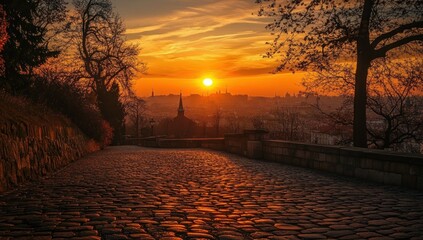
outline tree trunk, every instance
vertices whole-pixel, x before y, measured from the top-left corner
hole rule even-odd
[[[353,143],[355,147],[367,148],[366,114],[367,92],[367,78],[370,65],[372,50],[370,44],[369,24],[374,0],[366,0],[364,3],[363,12],[359,32],[359,36],[357,42],[357,64],[355,78],[354,107]]]
[[[367,148],[366,112],[367,92],[367,80],[368,70],[370,63],[366,56],[362,56],[357,62],[357,66],[355,83],[354,102],[354,117],[353,134],[353,138],[354,146],[357,147]],[[366,55],[365,53],[361,55]]]

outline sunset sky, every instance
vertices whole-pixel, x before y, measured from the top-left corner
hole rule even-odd
[[[180,89],[185,95],[196,93],[203,94],[207,92],[225,91],[226,87],[232,94],[247,94],[257,96],[267,96],[282,95],[288,92],[296,92],[301,89],[300,82],[302,74],[283,73],[274,75],[270,74],[276,63],[271,59],[262,58],[268,47],[264,42],[272,40],[272,35],[264,28],[268,20],[256,17],[257,7],[252,0],[232,0],[228,1],[196,0],[157,0],[153,1],[137,0],[113,0],[114,6],[125,22],[127,29],[126,33],[129,40],[140,43],[142,49],[140,58],[149,65],[147,74],[136,79],[134,87],[138,95],[147,96],[151,94],[151,89],[154,88],[156,94],[179,93]],[[207,77],[214,79],[213,88],[206,90],[201,81]]]

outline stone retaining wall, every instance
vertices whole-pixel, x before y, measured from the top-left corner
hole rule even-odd
[[[423,189],[423,156],[418,154],[404,154],[389,152],[378,150],[319,145],[298,143],[283,141],[263,141],[263,159],[266,160],[279,162],[287,164],[316,169],[372,181],[418,189]]]
[[[31,120],[18,120],[10,118],[11,119],[4,119],[0,121],[0,192],[11,189],[26,181],[34,179],[65,166],[71,162],[77,160],[87,152],[87,141],[81,132],[69,122],[64,119],[62,123],[58,123],[51,125],[44,125],[31,122]]]

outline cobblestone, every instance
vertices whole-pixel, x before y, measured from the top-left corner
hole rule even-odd
[[[251,160],[228,154],[205,150],[148,149],[136,147],[113,147],[81,159],[53,175],[0,196],[0,239],[49,239],[53,238],[78,239],[159,239],[168,240],[191,239],[340,239],[423,239],[423,193],[415,191],[365,182],[295,167]]]

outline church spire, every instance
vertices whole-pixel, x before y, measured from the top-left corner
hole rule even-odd
[[[182,93],[180,93],[179,107],[178,110],[178,116],[184,116],[184,110],[182,98]]]

